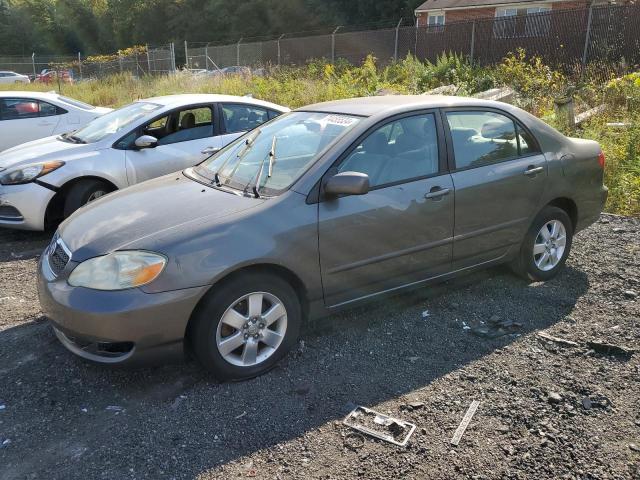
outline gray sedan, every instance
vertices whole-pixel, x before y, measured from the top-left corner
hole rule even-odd
[[[574,234],[597,220],[608,194],[603,184],[604,157],[597,142],[566,137],[523,110],[501,103],[454,97],[390,96],[352,99],[313,105],[285,114],[248,133],[196,167],[146,182],[90,203],[62,224],[40,261],[38,282],[41,304],[62,344],[77,355],[101,363],[128,363],[180,353],[187,347],[204,366],[223,379],[243,379],[266,372],[295,344],[302,322],[379,296],[440,281],[471,270],[507,262],[523,277],[539,281],[549,280],[563,268]]]

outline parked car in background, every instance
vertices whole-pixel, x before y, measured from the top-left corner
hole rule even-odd
[[[61,70],[45,69],[40,72],[36,77],[34,82],[39,83],[51,84],[57,82],[59,77],[60,81],[64,83],[70,84],[74,82],[73,72],[69,70]]]
[[[54,93],[13,91],[0,91],[0,151],[10,148],[23,143],[76,129],[85,125],[92,120],[113,110],[112,109],[94,106]]]
[[[27,84],[31,83],[29,78],[27,75],[23,75],[12,71],[0,71],[0,84],[13,84],[22,83]]]
[[[222,73],[226,75],[250,75],[252,70],[248,67],[244,66],[230,66],[222,69],[221,70]]]
[[[55,224],[85,204],[107,193],[124,187],[198,164],[244,133],[276,117],[289,109],[274,104],[250,98],[219,95],[173,95],[138,101],[94,120],[84,127],[63,135],[53,136],[19,146],[0,153],[0,226],[42,231],[46,226]]]
[[[163,359],[188,345],[202,364],[222,379],[251,378],[268,370],[295,344],[302,322],[392,292],[418,287],[478,268],[510,262],[516,272],[531,280],[550,280],[564,267],[575,233],[597,220],[608,195],[603,183],[604,156],[596,141],[568,138],[525,111],[504,103],[459,97],[387,96],[344,100],[308,106],[282,116],[248,134],[198,166],[120,191],[85,207],[62,224],[40,260],[38,285],[41,306],[62,343],[75,354],[97,362],[116,364],[147,358]]]

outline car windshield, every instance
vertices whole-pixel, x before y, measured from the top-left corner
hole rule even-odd
[[[315,160],[319,153],[356,125],[360,121],[359,117],[345,115],[313,112],[292,112],[281,116],[236,140],[220,152],[196,167],[195,173],[213,182],[256,194],[274,195],[288,188]]]
[[[80,143],[92,143],[100,141],[108,136],[118,132],[140,119],[161,108],[161,106],[156,104],[144,102],[136,102],[97,118],[90,122],[84,127],[72,133],[68,138]]]

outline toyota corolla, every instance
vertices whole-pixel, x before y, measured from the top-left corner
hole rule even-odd
[[[566,137],[533,116],[511,105],[465,98],[390,96],[321,103],[283,115],[248,133],[196,167],[146,182],[87,205],[62,224],[40,261],[38,286],[41,304],[61,342],[75,354],[95,362],[124,364],[153,358],[163,360],[187,347],[204,366],[221,378],[242,380],[270,369],[295,344],[302,322],[379,296],[440,281],[477,268],[508,262],[523,277],[544,282],[562,270],[575,233],[597,220],[608,194],[603,184],[604,157],[597,142]]]

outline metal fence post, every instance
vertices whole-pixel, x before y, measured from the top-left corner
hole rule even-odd
[[[471,38],[470,53],[470,63],[473,63],[474,59],[475,38],[475,31],[476,23],[477,22],[473,21],[472,26]]]
[[[208,51],[208,43],[207,43],[204,48],[205,54],[205,70],[209,71],[208,70],[208,64],[209,60]]]
[[[173,42],[170,43],[171,63],[171,71],[175,73],[176,69],[175,50],[175,43]]]
[[[331,64],[335,63],[335,36],[338,31],[342,26],[337,26],[335,30],[332,32],[331,37]]]
[[[80,80],[82,81],[83,79],[82,63],[81,56],[81,52],[78,52],[78,64]]]
[[[149,47],[147,43],[145,46],[146,55],[147,59],[148,72],[147,70],[148,75],[151,75],[151,62],[150,58]]]
[[[185,62],[187,70],[188,69],[190,68],[189,63],[188,48],[188,44],[187,40],[184,40],[185,61]]]
[[[593,6],[593,2],[589,8],[587,26],[585,37],[584,49],[583,51],[582,62],[583,74],[586,67],[588,51],[590,41],[590,37],[592,20]]]
[[[122,56],[119,52],[118,54],[118,58],[119,68],[120,73],[124,72],[123,71]]]
[[[236,48],[236,65],[239,66],[240,66],[240,45],[243,39],[243,37],[241,37],[237,43]]]
[[[281,63],[281,47],[280,43],[281,39],[286,35],[284,34],[282,34],[277,40],[277,65],[279,66]]]
[[[35,57],[35,52],[32,52],[32,57],[31,55],[32,61],[32,66],[34,78],[35,80],[36,74]]]
[[[398,23],[395,30],[395,37],[394,58],[394,62],[397,62],[398,58],[398,51],[399,33],[399,29],[401,24],[403,20],[403,18],[401,18]]]

